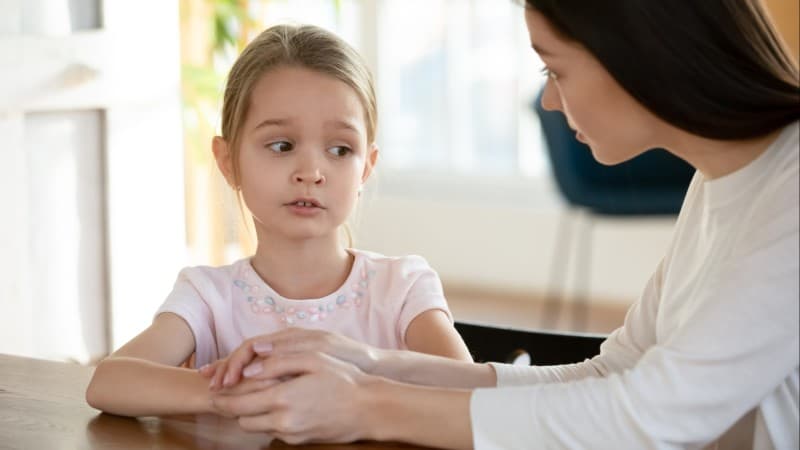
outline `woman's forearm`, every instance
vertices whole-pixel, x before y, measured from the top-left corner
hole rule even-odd
[[[203,413],[212,412],[208,384],[208,379],[194,370],[163,365],[140,359],[124,357],[111,357],[102,361],[96,369],[86,393],[86,400],[93,407],[109,413],[127,416],[136,416]]]
[[[372,353],[371,362],[360,367],[366,371],[372,374],[406,383],[424,385],[467,389],[482,387],[496,387],[496,375],[494,370],[489,364],[479,364],[414,352],[406,351],[378,350]]]
[[[366,426],[365,434],[368,439],[384,441],[398,441],[441,448],[456,449],[472,449],[472,434],[470,418],[470,405],[471,391],[467,390],[415,386],[378,378],[362,390],[358,410],[369,413],[361,419]]]

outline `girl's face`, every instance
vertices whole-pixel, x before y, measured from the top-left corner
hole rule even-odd
[[[265,73],[253,88],[248,114],[242,129],[238,162],[240,171],[240,187],[244,201],[253,216],[259,239],[275,239],[304,240],[320,238],[338,239],[337,229],[347,218],[356,204],[359,190],[370,174],[377,157],[377,147],[368,144],[364,109],[355,91],[345,83],[328,75],[298,67],[281,66]],[[230,166],[236,162],[224,157],[228,150],[217,151],[218,146],[226,147],[225,142],[215,142],[215,154],[226,177],[232,181]]]
[[[542,98],[543,109],[560,111],[565,115],[570,127],[575,130],[577,139],[589,145],[596,160],[604,164],[610,165],[626,161],[653,147],[657,147],[656,131],[661,121],[641,105],[617,83],[593,55],[577,42],[564,39],[540,12],[530,9],[525,9],[525,18],[532,46],[546,65],[547,80]]]

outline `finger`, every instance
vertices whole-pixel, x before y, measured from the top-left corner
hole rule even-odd
[[[269,388],[281,382],[283,380],[275,379],[253,379],[251,380],[247,379],[233,386],[223,388],[217,392],[222,395],[243,395]]]
[[[213,362],[212,364],[207,364],[203,366],[198,369],[198,372],[205,377],[209,378],[213,376],[216,370],[216,366]]]
[[[288,378],[307,373],[316,370],[320,365],[320,360],[328,357],[319,353],[306,352],[302,353],[284,354],[279,357],[271,357],[258,359],[249,365],[244,369],[243,374],[246,378],[267,379],[277,379]]]
[[[277,405],[275,390],[281,386],[276,384],[274,387],[239,395],[225,395],[217,393],[213,395],[211,401],[214,408],[226,414],[232,415],[237,417],[242,416],[248,416],[268,413],[278,408]]]
[[[243,368],[253,360],[257,355],[253,350],[251,341],[247,341],[228,356],[228,363],[226,371],[223,377],[223,386],[230,386],[234,385],[240,381]]]
[[[212,403],[215,408],[236,416],[250,416],[283,409],[290,403],[288,399],[297,394],[297,391],[306,392],[302,387],[307,378],[312,375],[308,373],[321,368],[318,357],[325,355],[299,355],[296,357],[290,356],[274,359],[277,363],[267,364],[270,360],[265,360],[265,374],[275,374],[275,376],[266,376],[265,379],[275,380],[284,377],[291,377],[282,382],[275,384],[268,388],[241,395],[225,395],[218,393],[212,396]],[[308,375],[299,375],[304,373]]]
[[[283,339],[284,337],[293,333],[294,328],[290,328],[259,336],[249,339],[249,348],[255,353],[262,356],[266,356],[272,352],[273,343],[277,340]]]
[[[318,330],[313,330],[297,328],[293,327],[267,335],[257,337],[253,339],[252,347],[254,352],[262,356],[290,353],[294,353],[312,350],[319,350],[325,333]]]
[[[314,442],[309,432],[303,426],[301,422],[292,419],[291,413],[284,411],[276,411],[271,413],[248,416],[242,416],[237,419],[240,427],[245,431],[266,433],[273,437],[290,445],[294,445]]]
[[[199,369],[203,375],[209,378],[213,377],[219,370],[220,366],[225,363],[225,359],[219,359],[211,363],[205,365]]]
[[[225,374],[227,367],[227,360],[218,360],[215,370],[215,373],[210,382],[209,386],[211,390],[220,390],[223,386],[223,378]]]

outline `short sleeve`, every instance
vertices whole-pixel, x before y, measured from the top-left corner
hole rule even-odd
[[[410,256],[402,259],[396,275],[402,278],[408,285],[407,293],[401,307],[398,320],[398,341],[404,343],[407,329],[411,322],[420,314],[428,310],[437,309],[443,311],[452,324],[453,318],[444,295],[442,284],[437,273],[433,270],[423,258],[418,256]]]
[[[171,292],[154,316],[167,312],[173,313],[184,319],[189,326],[195,338],[195,365],[199,367],[214,361],[218,359],[218,355],[215,337],[212,312],[202,295],[204,276],[201,271],[195,268],[185,268],[179,274]]]

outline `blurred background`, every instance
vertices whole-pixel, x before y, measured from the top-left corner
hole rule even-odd
[[[635,300],[668,243],[675,216],[599,216],[568,203],[556,184],[540,122],[531,105],[543,83],[542,65],[530,48],[520,6],[512,0],[142,0],[135,2],[88,0],[0,0],[0,155],[0,352],[88,363],[112,351],[148,325],[182,266],[227,264],[252,253],[252,237],[233,196],[214,166],[209,141],[218,132],[222,90],[228,69],[245,44],[267,26],[280,22],[312,23],[334,31],[362,53],[376,76],[378,90],[380,162],[352,222],[357,247],[388,254],[421,254],[439,272],[456,319],[513,326],[607,333],[621,324],[627,307]],[[768,0],[766,4],[796,59],[798,52],[798,1]],[[563,237],[573,227],[583,231],[570,240]]]

